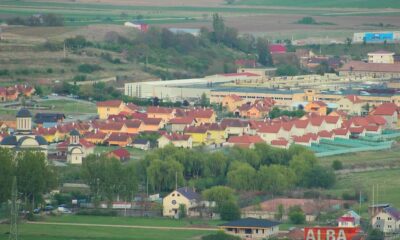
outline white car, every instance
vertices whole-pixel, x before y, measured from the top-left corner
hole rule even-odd
[[[58,206],[57,211],[64,214],[69,214],[73,212],[67,208],[63,207],[59,207]]]

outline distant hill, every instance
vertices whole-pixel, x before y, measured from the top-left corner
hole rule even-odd
[[[379,0],[381,1],[373,0],[236,0],[237,4],[244,5],[274,6],[297,7],[328,7],[349,8],[400,8],[400,0]]]

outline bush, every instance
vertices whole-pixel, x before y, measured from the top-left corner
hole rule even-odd
[[[221,204],[221,206],[219,206],[219,212],[222,220],[228,221],[240,219],[240,209],[237,204],[231,201],[229,201]]]
[[[305,215],[302,209],[298,206],[294,206],[289,209],[289,214],[288,214],[290,221],[294,224],[301,224],[305,223]]]
[[[49,68],[45,71],[50,74],[53,73],[53,69],[51,68]]]
[[[302,24],[311,24],[311,25],[313,24],[317,24],[317,22],[314,18],[310,17],[303,17],[303,18],[297,21],[297,23]]]
[[[77,75],[75,76],[74,76],[73,80],[76,81],[85,81],[86,79],[86,75]]]
[[[240,240],[240,237],[235,236],[231,235],[229,235],[221,231],[217,232],[217,233],[204,236],[200,239],[205,240]]]
[[[80,66],[79,64],[78,70],[79,72],[86,73],[90,73],[101,70],[103,69],[98,65],[96,64],[81,64]]]
[[[343,169],[343,165],[341,161],[339,160],[335,160],[334,162],[333,160],[332,167],[334,170],[339,170]]]
[[[10,75],[10,73],[8,69],[2,69],[4,70],[0,70],[0,76],[6,76]]]

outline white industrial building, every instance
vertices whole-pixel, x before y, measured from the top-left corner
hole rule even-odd
[[[161,99],[166,99],[172,101],[198,99],[204,93],[210,98],[210,91],[224,83],[233,83],[240,80],[240,81],[247,80],[251,81],[260,79],[264,77],[257,73],[253,73],[246,71],[248,72],[242,72],[230,74],[224,74],[208,76],[204,78],[184,79],[179,80],[155,81],[146,82],[126,83],[124,89],[124,94],[131,97],[144,98],[148,98],[157,97]]]

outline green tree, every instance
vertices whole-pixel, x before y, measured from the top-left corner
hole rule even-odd
[[[299,71],[296,66],[286,64],[285,65],[281,65],[277,67],[276,74],[279,76],[293,76],[298,75]]]
[[[256,48],[258,56],[258,62],[263,65],[266,66],[272,66],[273,64],[272,58],[268,47],[268,43],[265,39],[261,38],[259,38],[257,39]]]
[[[218,207],[222,206],[224,202],[235,202],[234,192],[231,188],[224,186],[215,186],[202,192],[202,195],[205,200],[210,201],[214,201]]]
[[[276,220],[281,221],[283,219],[284,213],[285,213],[284,208],[282,204],[279,204],[279,205],[276,211],[275,218]]]
[[[217,13],[214,13],[213,16],[213,20],[212,24],[213,28],[213,34],[215,42],[219,43],[223,40],[225,33],[225,26],[223,18]]]
[[[241,215],[239,206],[234,202],[230,201],[226,201],[228,202],[224,202],[220,207],[220,209],[219,211],[221,219],[225,221],[230,221],[240,219],[240,215]]]
[[[252,166],[247,163],[234,162],[231,167],[227,175],[227,181],[230,186],[238,190],[255,190],[256,188],[256,171]]]
[[[183,168],[182,164],[170,158],[166,160],[160,160],[158,159],[152,160],[146,171],[148,177],[149,183],[153,190],[160,191],[169,191],[175,188],[176,180],[177,177],[177,184],[179,185],[183,184],[184,180],[183,173],[184,168]]]
[[[324,188],[328,188],[332,187],[335,183],[336,180],[335,175],[332,169],[321,167],[323,166],[315,165],[304,175],[305,186],[311,188],[319,187]]]
[[[56,175],[55,171],[46,161],[45,155],[41,152],[33,151],[24,151],[18,153],[16,160],[16,173],[18,185],[18,191],[22,193],[24,199],[30,203],[31,209],[36,206],[37,201],[41,199],[43,194],[49,191],[56,186]]]
[[[11,187],[13,179],[15,164],[14,166],[13,157],[14,159],[13,153],[11,150],[4,148],[0,148],[0,203],[2,203],[10,199],[11,195]]]
[[[278,194],[290,189],[294,185],[295,179],[295,174],[290,169],[285,166],[279,165],[272,165],[270,166],[262,166],[259,170],[257,179],[259,180],[259,185],[261,190],[273,193],[274,194]]]
[[[205,93],[204,92],[201,96],[200,101],[200,105],[203,107],[208,107],[210,105],[210,101],[207,97]]]
[[[304,224],[306,219],[305,220],[305,215],[303,211],[300,207],[301,206],[294,206],[289,209],[288,217],[289,215],[289,220],[294,224]]]
[[[385,238],[384,233],[378,229],[370,229],[368,232],[367,236],[367,240],[384,240]]]

